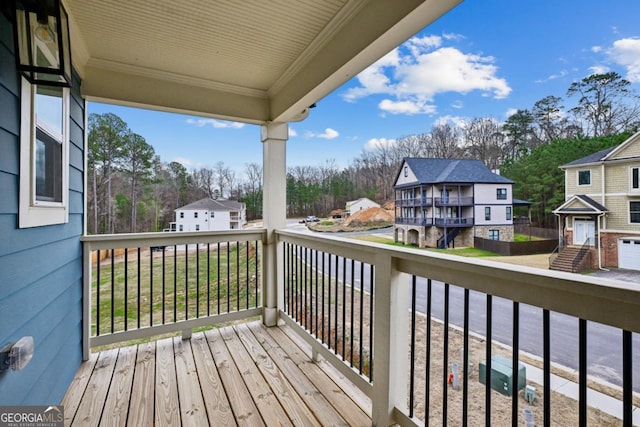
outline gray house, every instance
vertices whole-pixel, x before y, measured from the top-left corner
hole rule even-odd
[[[451,245],[473,247],[475,237],[496,240],[513,241],[513,214],[512,181],[489,170],[482,162],[475,160],[441,159],[437,158],[405,158],[397,174],[394,185],[395,197],[395,241],[422,247],[426,246],[444,248]]]

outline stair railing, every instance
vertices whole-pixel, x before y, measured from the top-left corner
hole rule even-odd
[[[556,246],[552,252],[549,257],[549,267],[550,269],[552,265],[555,260],[559,254],[566,246],[566,240],[564,236],[563,236],[560,241],[558,245]]]

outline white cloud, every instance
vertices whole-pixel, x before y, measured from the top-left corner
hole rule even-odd
[[[187,119],[186,123],[194,125],[198,127],[202,127],[210,125],[215,128],[224,128],[239,129],[244,127],[245,125],[244,123],[229,121],[225,121],[208,118],[201,118],[197,119]]]
[[[610,71],[609,67],[608,67],[604,65],[596,65],[588,68],[592,75],[593,74],[602,74],[606,73]]]
[[[324,132],[322,133],[306,132],[305,136],[308,138],[320,138],[329,140],[337,138],[339,136],[339,132],[331,128],[326,128]]]
[[[195,167],[196,163],[190,159],[182,157],[176,157],[172,159],[171,162],[176,162],[181,164],[187,168]]]
[[[364,148],[367,151],[374,151],[381,148],[391,147],[396,144],[396,139],[378,138],[372,138],[365,143]]]
[[[462,128],[467,124],[468,120],[467,118],[459,116],[453,116],[447,115],[445,116],[440,116],[434,123],[434,125],[441,125],[450,124],[455,127]]]
[[[624,38],[614,42],[611,48],[607,52],[609,57],[618,64],[624,66],[627,72],[626,79],[632,82],[640,82],[640,38]]]
[[[517,113],[518,111],[519,110],[515,108],[511,108],[507,110],[505,114],[505,117],[508,118],[513,115]]]
[[[297,131],[291,127],[289,127],[288,133],[289,137],[294,137],[298,136]]]
[[[474,91],[479,91],[484,95],[499,99],[507,97],[512,90],[505,79],[497,77],[498,68],[495,64],[495,57],[464,53],[456,48],[442,45],[443,40],[448,41],[460,39],[459,35],[452,34],[441,37],[437,36],[414,37],[372,65],[357,76],[359,86],[348,89],[343,95],[344,99],[351,102],[370,95],[387,95],[378,105],[383,112],[394,114],[432,114],[437,110],[433,104],[434,97],[441,93],[454,92],[465,94]]]
[[[603,50],[602,46],[592,46],[591,51],[595,53],[598,53],[602,51]]]
[[[408,115],[421,114],[430,114],[435,113],[436,109],[434,105],[417,100],[411,100],[395,101],[388,99],[383,99],[377,106],[383,111],[390,114],[404,114]]]

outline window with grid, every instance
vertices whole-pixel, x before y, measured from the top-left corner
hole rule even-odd
[[[631,201],[629,204],[630,218],[630,222],[636,224],[640,224],[640,201]]]

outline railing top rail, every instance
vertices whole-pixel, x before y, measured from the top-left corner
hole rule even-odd
[[[284,230],[277,232],[279,239],[373,264],[387,257],[397,271],[441,281],[473,290],[590,320],[635,332],[640,332],[640,286],[621,281],[496,262],[483,259],[469,258],[410,248],[396,247],[378,243],[359,241],[333,236],[316,236]]]
[[[203,243],[214,243],[232,241],[244,241],[259,240],[264,241],[266,238],[266,230],[262,228],[256,228],[248,230],[232,230],[209,232],[205,231],[191,232],[164,232],[142,233],[105,234],[101,235],[86,235],[81,237],[81,241],[89,245],[90,250],[95,250],[112,249],[126,247],[163,246]]]

